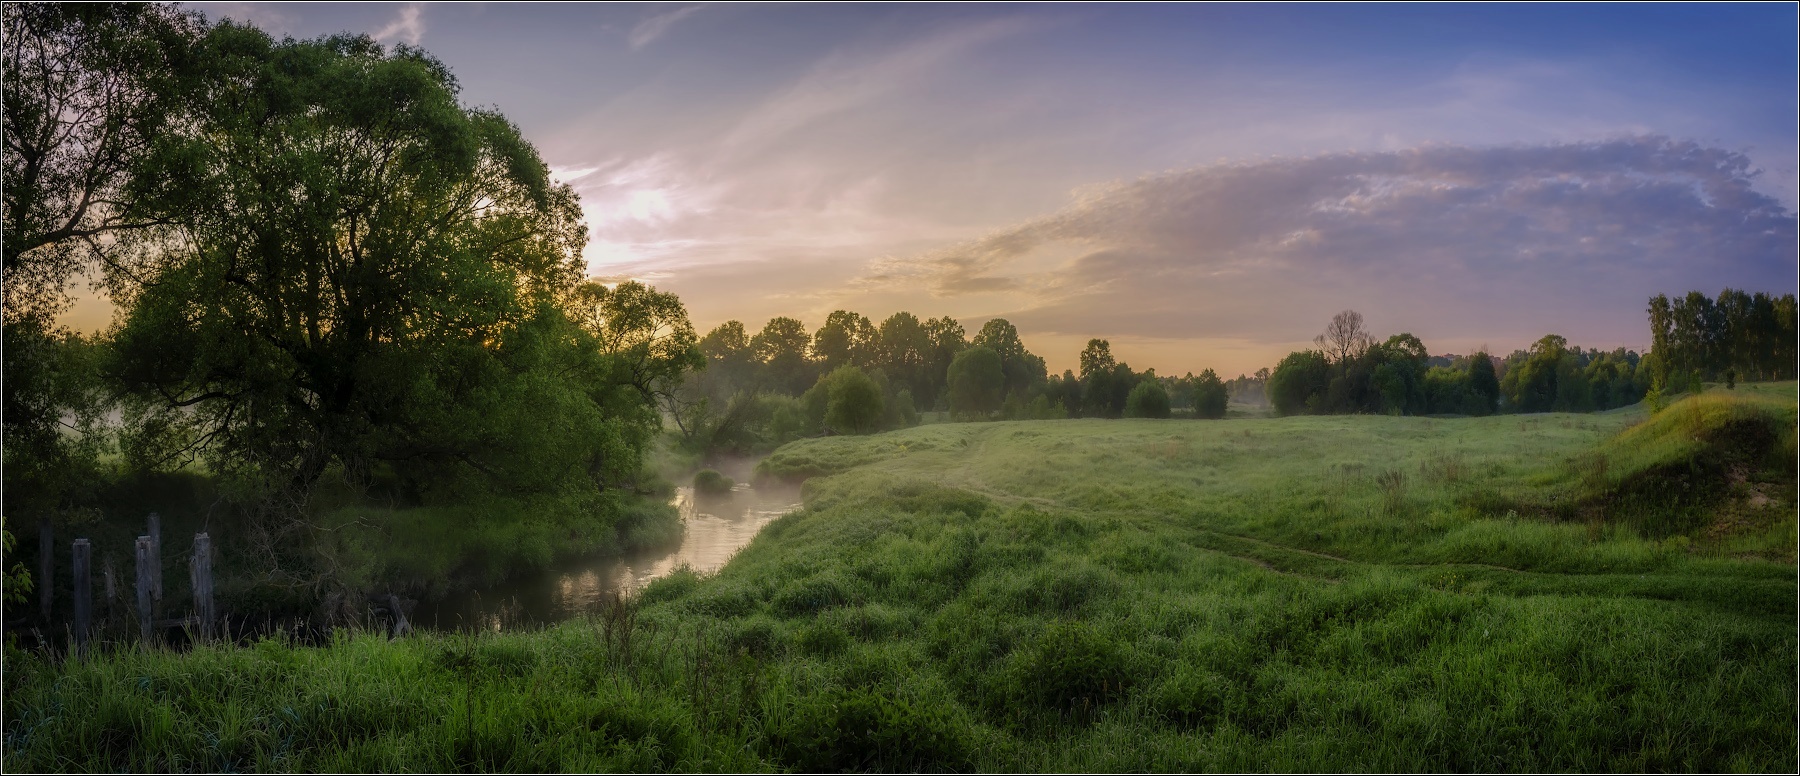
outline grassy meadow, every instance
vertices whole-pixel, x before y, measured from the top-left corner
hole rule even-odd
[[[1508,771],[1794,771],[1796,764],[1795,392],[1792,382],[1709,391],[1663,410],[1439,419],[1367,416],[934,424],[874,436],[811,439],[784,446],[761,464],[760,476],[806,480],[806,507],[773,523],[716,576],[676,572],[602,616],[539,632],[385,637],[341,632],[329,647],[203,647],[184,654],[123,650],[65,663],[14,651],[6,656],[4,756],[9,770],[361,770]]]

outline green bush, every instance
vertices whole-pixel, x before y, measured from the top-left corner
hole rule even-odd
[[[1124,415],[1130,418],[1169,418],[1171,414],[1170,400],[1167,392],[1159,382],[1153,379],[1146,379],[1133,388],[1127,398]]]
[[[702,469],[693,476],[693,486],[696,492],[716,495],[730,492],[735,483],[732,479],[713,469]]]

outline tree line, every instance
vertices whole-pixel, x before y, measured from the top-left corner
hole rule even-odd
[[[1648,309],[1657,384],[1686,388],[1708,381],[1733,383],[1737,380],[1783,380],[1795,378],[1796,360],[1795,295],[1774,296],[1763,292],[1752,293],[1726,288],[1713,300],[1697,290],[1673,299],[1661,294],[1650,298]]]
[[[690,448],[747,451],[819,433],[859,433],[913,425],[923,412],[937,412],[956,420],[1116,417],[1224,416],[1229,388],[1212,370],[1179,378],[1158,377],[1153,370],[1138,372],[1113,358],[1108,340],[1092,339],[1080,355],[1080,373],[1049,374],[1044,359],[1026,349],[1015,326],[1002,317],[989,320],[971,337],[957,320],[948,316],[923,319],[910,312],[896,312],[878,324],[858,313],[838,309],[815,331],[793,317],[774,317],[753,335],[740,321],[726,321],[698,340],[707,365],[664,402],[665,411]]]

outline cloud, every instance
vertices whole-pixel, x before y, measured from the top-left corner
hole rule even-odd
[[[796,130],[834,116],[852,114],[864,107],[895,99],[896,93],[954,71],[958,60],[1004,39],[1043,26],[1044,21],[1024,16],[1005,16],[947,27],[871,54],[866,46],[846,46],[816,63],[809,72],[747,114],[724,140],[723,146],[749,153],[762,152],[769,143],[790,138]]]
[[[425,29],[422,17],[424,3],[408,3],[400,11],[398,16],[373,35],[378,40],[386,42],[402,40],[411,45],[420,45]]]
[[[635,25],[628,35],[629,48],[634,51],[641,49],[663,36],[676,24],[691,15],[705,8],[706,3],[681,7],[646,18]]]
[[[294,15],[281,12],[276,6],[266,3],[228,2],[212,4],[207,9],[210,16],[221,19],[226,18],[249,23],[275,36],[291,35],[298,21]]]
[[[1223,164],[1162,174],[1090,190],[1058,212],[927,254],[878,262],[861,281],[866,286],[925,285],[938,297],[995,295],[1015,324],[1043,332],[1146,337],[1235,337],[1275,341],[1302,340],[1337,308],[1356,307],[1394,329],[1432,324],[1449,336],[1493,337],[1547,327],[1592,325],[1597,318],[1623,322],[1597,330],[1627,338],[1642,327],[1642,301],[1652,293],[1737,286],[1778,292],[1795,284],[1796,221],[1793,212],[1751,186],[1757,173],[1744,154],[1658,136],[1634,136],[1596,142],[1492,147],[1437,145],[1390,152],[1348,153]]]

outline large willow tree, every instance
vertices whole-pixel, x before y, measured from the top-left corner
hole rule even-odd
[[[131,192],[148,213],[177,225],[177,236],[144,268],[141,282],[120,284],[127,315],[115,336],[114,375],[138,397],[126,454],[146,466],[201,458],[216,472],[299,503],[321,477],[341,475],[351,484],[384,481],[422,502],[463,500],[473,495],[604,491],[636,476],[644,443],[659,421],[653,404],[619,376],[631,373],[591,330],[570,319],[586,238],[574,192],[549,180],[547,167],[514,126],[496,113],[462,106],[447,68],[416,48],[385,49],[365,36],[276,42],[257,29],[225,23],[208,32],[201,56],[212,68],[187,95],[183,123],[155,145]]]

